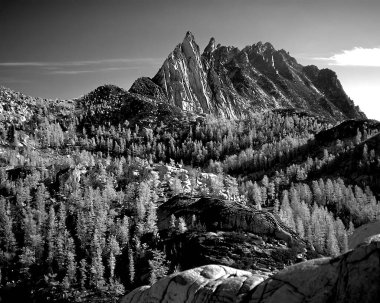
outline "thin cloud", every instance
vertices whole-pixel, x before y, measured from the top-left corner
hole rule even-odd
[[[357,66],[376,67],[380,67],[380,48],[368,48],[356,47],[350,50],[344,50],[340,53],[334,54],[333,56],[325,58],[313,58],[316,60],[320,60],[327,61],[329,65],[348,66]]]
[[[34,67],[34,66],[38,67],[43,66],[47,66],[47,63],[39,62],[0,62],[0,66],[7,67]]]
[[[101,68],[89,70],[56,70],[49,72],[49,74],[58,75],[72,75],[90,73],[105,72],[110,71],[129,70],[137,69],[140,67],[112,67],[108,68]]]
[[[54,71],[48,73],[50,74],[55,75],[73,75],[80,74],[91,73],[94,71],[90,70],[76,70],[78,71],[72,70],[58,70]]]
[[[78,61],[51,62],[38,62],[40,61],[32,62],[0,62],[0,66],[7,67],[63,67],[82,66],[86,66],[106,64],[134,64],[139,63],[152,64],[156,64],[159,62],[163,61],[162,58],[116,58],[114,59],[88,60]]]

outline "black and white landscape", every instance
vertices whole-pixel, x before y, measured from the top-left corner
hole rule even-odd
[[[56,0],[56,12],[51,3],[36,1],[24,8],[40,17],[43,11],[56,15],[57,20],[39,36],[37,30],[52,14],[25,29],[34,34],[37,44],[22,52],[14,42],[19,36],[21,45],[30,39],[17,28],[14,33],[4,31],[26,16],[19,3],[0,3],[0,33],[8,43],[8,51],[0,44],[0,302],[378,302],[380,300],[380,122],[366,117],[376,117],[377,113],[359,108],[340,81],[340,72],[346,80],[347,70],[342,72],[343,60],[347,66],[373,68],[366,76],[376,78],[377,60],[344,61],[357,58],[348,51],[344,60],[337,55],[316,56],[312,63],[286,49],[276,49],[277,41],[258,42],[253,35],[247,46],[226,46],[217,36],[197,42],[197,32],[187,31],[191,25],[201,32],[199,25],[224,26],[216,14],[253,16],[260,20],[238,20],[237,25],[251,22],[255,29],[234,28],[238,36],[250,31],[262,37],[266,32],[257,25],[267,19],[256,11],[267,12],[270,7],[275,16],[282,7],[284,15],[279,19],[272,18],[277,34],[268,33],[281,42],[290,25],[279,26],[281,18],[289,18],[303,11],[310,15],[310,21],[298,19],[299,27],[314,20],[311,12],[324,10],[314,4],[294,0],[285,1],[294,9],[291,13],[276,1],[211,1],[204,5],[165,1],[143,11],[138,3],[111,1],[108,3],[67,1],[67,6]],[[165,41],[173,32],[166,33],[148,24],[157,22],[167,29],[182,15],[184,24],[176,25],[184,30],[176,45],[165,44],[168,55],[159,60],[154,57],[93,59],[107,48],[107,53],[114,45],[100,45],[88,53],[83,40],[91,44],[94,34],[89,24],[107,26],[99,30],[100,40],[122,30],[117,27],[124,13],[141,25],[126,29],[127,37],[117,37],[116,46],[139,50],[136,37],[161,35]],[[110,80],[134,77],[129,86],[104,84],[76,98],[70,94],[89,81],[96,87],[95,75],[108,75]],[[330,32],[323,26],[294,31],[311,33],[307,37],[294,38],[294,43],[313,43]],[[343,26],[348,22],[345,13],[357,11],[353,0],[339,11],[340,0],[324,5],[336,13]],[[72,32],[83,48],[67,47],[67,53],[46,42],[52,39],[58,45]],[[334,37],[331,45],[319,46],[319,51],[352,41],[363,41],[363,37]],[[85,8],[97,17],[102,7],[103,19],[99,24],[79,14]],[[71,6],[79,30],[62,22]],[[380,5],[366,0],[360,9],[372,17],[372,9]],[[185,13],[195,11],[210,20],[196,22]],[[378,52],[366,44],[360,49],[369,56]],[[62,35],[51,39],[43,35],[55,30]],[[173,20],[152,13],[162,10],[174,18]],[[335,60],[336,66],[326,66],[324,59]],[[30,96],[28,91],[41,91],[41,97]],[[136,41],[121,46],[119,39]],[[153,52],[141,48],[142,57]],[[331,20],[328,12],[319,22]],[[362,34],[375,35],[377,28]],[[45,96],[56,92],[59,98]],[[38,58],[39,51],[47,58]]]

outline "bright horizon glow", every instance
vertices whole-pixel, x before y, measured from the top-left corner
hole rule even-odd
[[[360,109],[366,114],[367,118],[371,119],[380,120],[380,115],[379,117],[380,112],[379,91],[377,88],[370,84],[366,85],[362,84],[354,85],[356,84],[344,85],[345,91],[350,98],[354,101],[356,105],[359,105]]]
[[[333,56],[326,58],[314,58],[317,60],[323,60],[330,61],[328,65],[349,66],[357,66],[376,67],[380,67],[380,48],[371,48],[355,47],[350,50],[344,50],[340,53],[334,54]]]

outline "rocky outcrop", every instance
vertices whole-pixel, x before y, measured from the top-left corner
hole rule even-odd
[[[185,196],[176,196],[159,206],[157,211],[158,225],[167,255],[172,264],[177,264],[181,269],[186,269],[212,263],[229,266],[237,268],[270,272],[283,269],[285,265],[293,264],[308,259],[315,258],[317,254],[314,249],[289,228],[275,215],[266,211],[257,210],[240,202],[215,198],[196,198]],[[189,231],[179,234],[173,226],[173,215],[177,218],[182,217],[185,221]]]
[[[247,302],[251,303],[278,302],[296,303],[305,302],[325,303],[330,302],[380,302],[380,242],[377,240],[361,246],[338,257],[317,259],[308,261],[291,266],[265,280],[265,276],[218,265],[209,265],[173,274],[158,281],[150,287],[146,286],[136,289],[123,298],[121,302],[125,303],[156,302],[200,302],[204,303],[211,302]]]
[[[159,207],[157,212],[158,218],[158,228],[161,230],[169,229],[170,225],[171,215],[185,218],[187,222],[191,222],[194,215],[197,221],[202,224],[210,231],[220,230],[229,231],[241,231],[273,237],[280,240],[283,240],[290,244],[296,243],[305,245],[305,242],[294,232],[289,228],[275,215],[267,211],[258,210],[247,206],[243,204],[228,200],[223,200],[215,198],[192,198],[184,196],[175,196]]]
[[[249,272],[218,265],[208,265],[171,275],[159,281],[150,288],[144,286],[133,291],[121,300],[121,303],[158,302],[240,302],[246,295],[250,291],[256,286],[263,281],[266,277],[261,275],[253,275]]]
[[[99,87],[82,97],[75,100],[76,110],[82,117],[82,123],[85,125],[100,125],[110,123],[117,126],[127,121],[131,126],[138,122],[140,126],[146,126],[150,127],[162,123],[177,127],[176,122],[182,126],[187,122],[192,115],[181,110],[179,108],[169,104],[161,88],[154,83],[148,78],[138,78],[129,92],[113,85],[104,85]]]
[[[349,118],[365,118],[365,116],[346,95],[334,72],[327,69],[320,70],[314,66],[303,67],[284,50],[277,50],[269,43],[259,43],[248,46],[241,50],[235,47],[217,45],[213,37],[202,54],[191,33],[187,32],[183,42],[177,45],[173,52],[167,58],[158,72],[152,79],[144,78],[141,86],[142,79],[138,79],[131,88],[131,92],[138,92],[150,97],[157,96],[159,100],[177,106],[182,110],[228,117],[238,117],[251,111],[279,108],[292,108],[303,109],[333,121],[342,120]],[[157,92],[161,89],[164,95]]]
[[[337,258],[327,258],[312,260],[292,266],[270,278],[256,288],[254,292],[250,295],[250,302],[305,302],[306,299],[309,302],[378,302],[380,298],[380,242],[376,241],[366,244]]]
[[[161,87],[154,83],[150,78],[146,77],[142,77],[142,78],[137,79],[133,84],[129,91],[131,93],[139,94],[147,97],[152,99],[154,101],[163,102],[167,102],[167,99]]]

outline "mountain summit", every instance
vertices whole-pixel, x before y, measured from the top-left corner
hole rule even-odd
[[[255,111],[280,108],[292,108],[304,110],[332,121],[366,117],[345,93],[335,73],[328,69],[319,70],[316,66],[302,66],[284,50],[277,50],[269,43],[258,42],[241,50],[235,47],[216,45],[215,39],[211,38],[209,43],[202,53],[191,32],[187,32],[183,41],[175,47],[153,78],[139,78],[133,85],[130,91],[154,98],[176,106],[183,110],[199,113],[213,114],[232,118],[241,116],[250,110]]]

